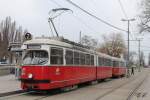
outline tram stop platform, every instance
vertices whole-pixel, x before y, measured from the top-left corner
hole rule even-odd
[[[8,75],[0,76],[0,95],[7,93],[16,91],[21,90],[20,83],[20,81],[14,76],[16,75],[10,74]]]

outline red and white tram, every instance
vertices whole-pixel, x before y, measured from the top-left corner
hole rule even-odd
[[[112,76],[115,77],[125,76],[126,72],[126,63],[124,59],[115,58],[113,57],[112,61],[113,59],[113,67],[112,72]]]
[[[21,77],[21,85],[22,89],[27,90],[27,89],[42,90],[46,90],[65,87],[76,85],[81,83],[103,79],[112,77],[113,73],[114,72],[115,72],[113,65],[113,61],[120,61],[119,57],[118,60],[110,56],[104,54],[98,53],[86,47],[73,42],[67,41],[62,41],[55,39],[34,39],[25,42],[22,47],[23,51],[23,63]]]
[[[96,67],[97,65],[97,73],[96,71],[97,75],[96,73],[97,76],[98,81],[100,79],[104,79],[112,77],[112,67],[113,69],[112,62],[112,57],[108,55],[100,53],[98,53],[96,54],[97,58],[98,59],[96,59],[98,63],[97,63]]]

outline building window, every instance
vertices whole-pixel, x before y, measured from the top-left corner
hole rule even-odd
[[[66,57],[65,55],[66,59],[66,64],[68,65],[72,65],[73,63],[73,51],[69,50],[66,50]]]
[[[55,64],[62,65],[63,63],[63,49],[61,48],[52,47],[51,50],[51,57],[50,61],[51,59],[51,64]]]

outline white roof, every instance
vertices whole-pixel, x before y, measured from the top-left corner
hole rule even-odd
[[[111,58],[112,57],[106,54],[97,52],[99,53],[96,53],[101,57],[107,58]]]
[[[67,43],[56,40],[48,39],[32,39],[34,40],[29,40],[25,42],[24,41],[24,45],[31,44],[40,44],[53,45],[61,46],[70,48],[74,47],[72,45]]]
[[[60,47],[73,48],[74,46],[74,45],[64,42],[61,41],[56,39],[47,39],[43,38],[45,39],[41,38],[37,38],[39,39],[35,39],[29,40],[23,43],[24,45],[35,44],[41,44],[45,45],[43,44],[47,45],[60,46]],[[89,52],[93,53],[95,52],[89,49],[83,48],[85,50]],[[81,46],[81,48],[82,48],[82,47]]]
[[[115,61],[126,61],[122,58],[113,57],[111,58]]]

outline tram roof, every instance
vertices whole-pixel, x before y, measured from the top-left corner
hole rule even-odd
[[[122,58],[112,57],[112,60],[117,61],[126,61]]]
[[[45,39],[41,38],[37,38],[39,39],[35,39],[29,40],[25,42],[24,41],[24,45],[35,45],[33,44],[37,45],[36,44],[46,45],[50,45],[64,47],[72,49],[78,49],[82,51],[92,52],[91,53],[93,52],[94,54],[94,51],[90,49],[87,49],[86,46],[84,46],[80,44],[76,43],[77,44],[73,44],[76,42],[68,42],[62,41],[58,39],[53,39],[53,38],[51,39],[47,39],[43,38]]]
[[[40,38],[42,39],[35,39],[29,40],[23,43],[26,45],[29,44],[36,44],[47,45],[51,45],[60,46],[72,48],[73,46],[72,45],[61,41],[50,39],[44,39]]]

